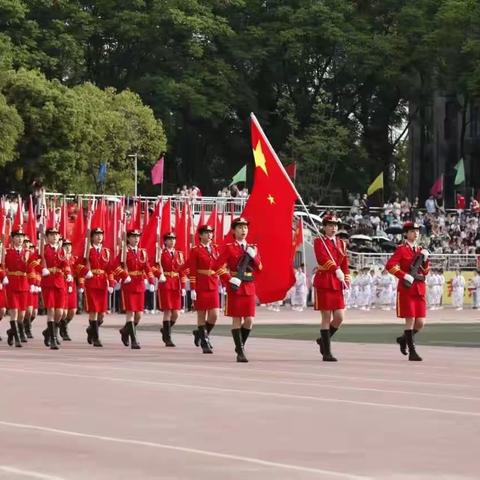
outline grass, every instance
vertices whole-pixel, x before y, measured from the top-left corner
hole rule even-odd
[[[436,346],[480,347],[480,323],[451,323],[447,324],[429,324],[416,338],[416,343],[425,345]],[[402,324],[360,325],[347,325],[343,326],[335,336],[336,341],[356,343],[378,343],[391,344],[402,331]],[[268,325],[255,325],[252,336],[264,338],[272,338],[307,341],[314,341],[319,335],[319,327],[315,325],[297,324],[270,324]],[[214,335],[230,336],[230,325],[219,325],[214,329]],[[190,333],[194,327],[187,325],[179,325],[174,327],[174,332],[183,333]],[[160,329],[158,325],[141,325],[138,329],[151,331]]]

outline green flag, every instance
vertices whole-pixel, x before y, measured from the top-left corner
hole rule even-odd
[[[462,157],[455,167],[456,173],[454,184],[455,186],[465,182],[465,174],[464,161]]]
[[[242,182],[246,182],[246,179],[247,167],[245,164],[233,177],[230,185],[236,184]]]

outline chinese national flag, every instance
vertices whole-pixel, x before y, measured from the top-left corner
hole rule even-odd
[[[242,215],[250,221],[247,242],[257,244],[264,268],[256,276],[256,288],[258,297],[261,303],[269,303],[285,299],[287,292],[295,282],[292,260],[292,225],[294,205],[298,195],[296,190],[276,154],[262,130],[255,116],[251,114],[251,132],[252,146],[255,163],[254,180],[253,188]]]

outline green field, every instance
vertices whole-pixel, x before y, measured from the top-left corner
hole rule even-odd
[[[416,343],[425,345],[440,346],[480,347],[480,323],[459,324],[453,323],[449,324],[429,324],[421,334],[417,335]],[[336,341],[359,343],[392,343],[402,330],[400,324],[390,324],[370,325],[345,325],[335,336]],[[287,339],[293,340],[314,341],[319,332],[318,327],[314,325],[284,324],[274,324],[272,325],[256,325],[252,334],[255,337]],[[230,335],[230,327],[226,325],[220,325],[214,329],[214,335]],[[193,327],[185,325],[174,326],[174,333],[190,333]],[[140,330],[158,330],[159,325],[146,325],[140,326]]]

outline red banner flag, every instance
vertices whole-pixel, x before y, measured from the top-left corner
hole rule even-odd
[[[162,246],[163,244],[163,238],[164,234],[165,234],[172,231],[171,220],[171,201],[169,198],[165,204],[164,204],[162,209],[161,228],[161,236]]]
[[[216,205],[215,204],[212,210],[208,219],[207,224],[215,230],[217,229],[218,225],[218,218]]]
[[[64,199],[62,204],[60,213],[59,230],[60,236],[63,238],[67,238],[67,228],[68,220],[67,205],[65,199]]]
[[[296,178],[296,162],[293,162],[286,166],[285,165],[285,170],[289,176],[294,182]]]
[[[264,268],[257,274],[257,294],[261,303],[269,303],[285,299],[287,292],[295,282],[292,260],[292,223],[294,207],[298,194],[293,184],[260,126],[253,113],[251,119],[251,136],[253,153],[255,162],[254,181],[252,192],[245,207],[243,215],[250,221],[248,241],[257,244]]]
[[[162,155],[158,160],[153,167],[151,171],[151,176],[152,184],[154,185],[163,183],[164,169],[164,156]]]
[[[154,211],[150,217],[148,223],[144,226],[142,235],[140,239],[140,247],[146,249],[150,261],[153,265],[155,263],[157,235],[157,231],[159,223],[160,211],[161,205],[161,201],[157,201]],[[160,239],[160,247],[162,244],[162,239]]]
[[[293,251],[294,255],[295,253],[299,247],[303,244],[304,240],[303,231],[303,220],[301,217],[297,222],[294,234],[293,243]]]
[[[12,226],[12,231],[25,228],[24,227],[23,210],[23,203],[21,197],[18,197],[17,209],[14,218]]]
[[[437,178],[431,188],[430,193],[432,195],[435,197],[439,198],[443,196],[444,184],[444,176],[443,174],[438,178]]]
[[[33,207],[33,203],[32,196],[30,196],[29,203],[28,217],[27,222],[25,228],[25,234],[30,240],[34,246],[37,246],[37,230],[36,219]]]
[[[72,254],[78,257],[83,257],[84,252],[86,229],[84,215],[83,207],[80,203],[77,213],[77,215],[73,229],[71,241],[72,241]]]

